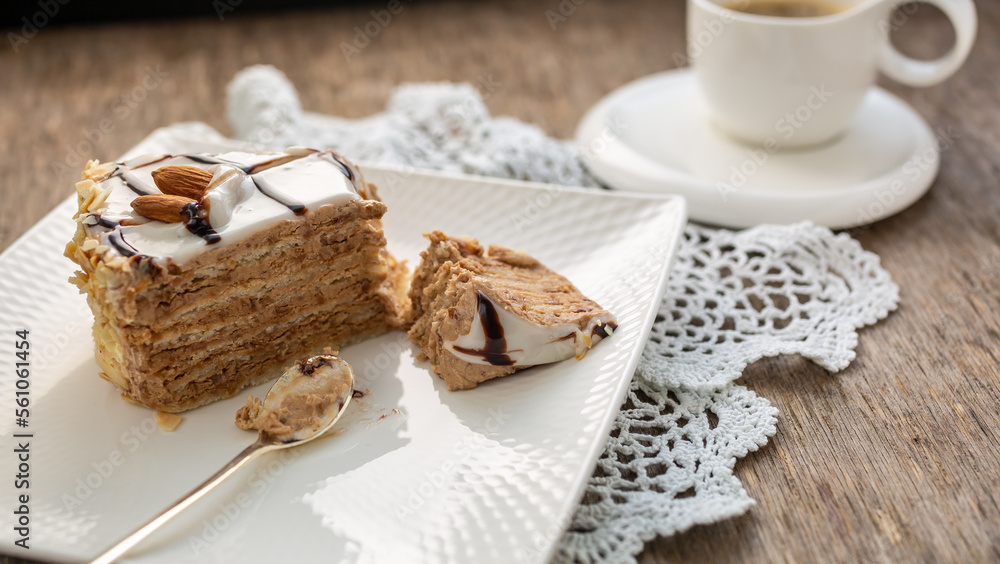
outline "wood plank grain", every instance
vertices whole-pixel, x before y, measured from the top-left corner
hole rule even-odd
[[[857,362],[834,376],[800,358],[767,359],[750,367],[742,381],[781,409],[778,434],[768,446],[737,464],[737,473],[758,505],[742,517],[649,543],[641,562],[975,562],[1000,560],[1000,402],[998,361],[1000,294],[1000,74],[1000,3],[980,1],[980,35],[968,64],[946,84],[922,90],[882,83],[911,104],[949,139],[939,178],[928,195],[897,216],[851,233],[878,255],[903,290],[900,310],[862,334]],[[680,1],[583,2],[554,26],[544,12],[561,9],[558,1],[411,3],[349,62],[341,48],[382,4],[271,15],[232,13],[225,18],[76,27],[45,27],[16,53],[5,45],[0,52],[0,196],[0,249],[4,249],[68,194],[84,159],[116,157],[156,127],[183,120],[200,120],[228,133],[223,115],[225,86],[234,73],[250,64],[269,63],[283,69],[298,88],[305,110],[357,117],[380,111],[394,86],[407,81],[461,81],[495,86],[481,90],[491,111],[535,123],[549,134],[569,138],[585,110],[607,93],[629,80],[676,66],[683,59],[685,6]],[[895,36],[905,50],[925,57],[941,53],[954,36],[937,11],[922,7]]]

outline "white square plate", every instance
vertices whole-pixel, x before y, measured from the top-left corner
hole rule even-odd
[[[624,396],[656,311],[685,220],[682,198],[570,189],[512,181],[380,168],[371,164],[363,169],[390,208],[383,222],[391,252],[414,265],[426,244],[421,232],[433,229],[524,249],[564,276],[618,317],[620,328],[582,359],[533,368],[464,392],[449,392],[400,331],[341,351],[354,368],[365,397],[353,403],[335,433],[304,446],[263,457],[134,549],[127,562],[546,562],[569,522]],[[15,433],[30,432],[30,488],[5,487],[3,508],[12,507],[15,493],[30,494],[30,552],[14,547],[13,513],[0,512],[0,552],[59,561],[77,561],[94,556],[215,472],[256,437],[235,427],[234,416],[247,394],[189,412],[173,434],[159,431],[150,411],[123,401],[113,387],[98,378],[90,334],[91,316],[84,299],[67,280],[75,266],[61,254],[73,231],[74,198],[64,202],[0,256],[0,364],[8,375],[15,360],[15,330],[29,330],[31,371],[29,428],[15,427],[13,376],[0,380],[3,469],[13,479]],[[130,153],[224,151],[226,142],[172,135],[170,128],[157,131]],[[267,385],[247,391],[262,395]]]

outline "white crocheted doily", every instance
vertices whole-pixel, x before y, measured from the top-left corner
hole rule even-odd
[[[763,226],[738,232],[688,225],[657,319],[629,392],[581,504],[559,548],[557,560],[587,562],[633,562],[646,541],[741,514],[754,503],[732,472],[737,459],[764,445],[775,432],[777,410],[751,390],[733,383],[747,365],[765,356],[797,353],[834,372],[843,369],[852,361],[860,327],[875,323],[897,307],[898,289],[873,253],[866,252],[849,236],[805,223],[788,226]],[[262,147],[301,145],[333,148],[356,159],[475,174],[581,186],[595,186],[570,143],[549,138],[539,128],[508,118],[491,117],[475,87],[465,84],[410,84],[394,90],[385,112],[357,121],[303,112],[295,89],[281,72],[269,66],[255,66],[238,73],[228,88],[227,115],[237,137]]]

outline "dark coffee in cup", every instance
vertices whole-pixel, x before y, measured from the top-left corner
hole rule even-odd
[[[849,6],[830,0],[735,0],[723,3],[724,7],[732,10],[755,15],[781,17],[818,17],[832,15],[846,10]]]

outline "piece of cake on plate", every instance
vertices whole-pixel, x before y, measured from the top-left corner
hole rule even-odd
[[[431,361],[434,370],[446,383],[449,390],[470,389],[487,380],[507,375],[527,367],[564,360],[572,357],[581,358],[600,340],[610,336],[617,327],[614,316],[581,293],[569,280],[547,268],[527,253],[496,245],[484,249],[475,239],[449,236],[435,230],[424,235],[430,240],[430,247],[421,254],[421,263],[416,269],[410,292],[415,321],[409,332],[409,339],[421,347],[419,359]]]
[[[242,388],[274,378],[289,361],[321,352],[324,347],[341,346],[402,326],[409,306],[405,296],[405,269],[387,252],[380,219],[387,209],[358,168],[335,152],[296,148],[280,153],[258,154],[235,152],[216,155],[144,156],[120,163],[89,163],[78,186],[77,232],[65,251],[83,269],[72,279],[86,295],[95,317],[93,332],[100,375],[117,386],[128,399],[161,411],[179,412],[234,395]]]

